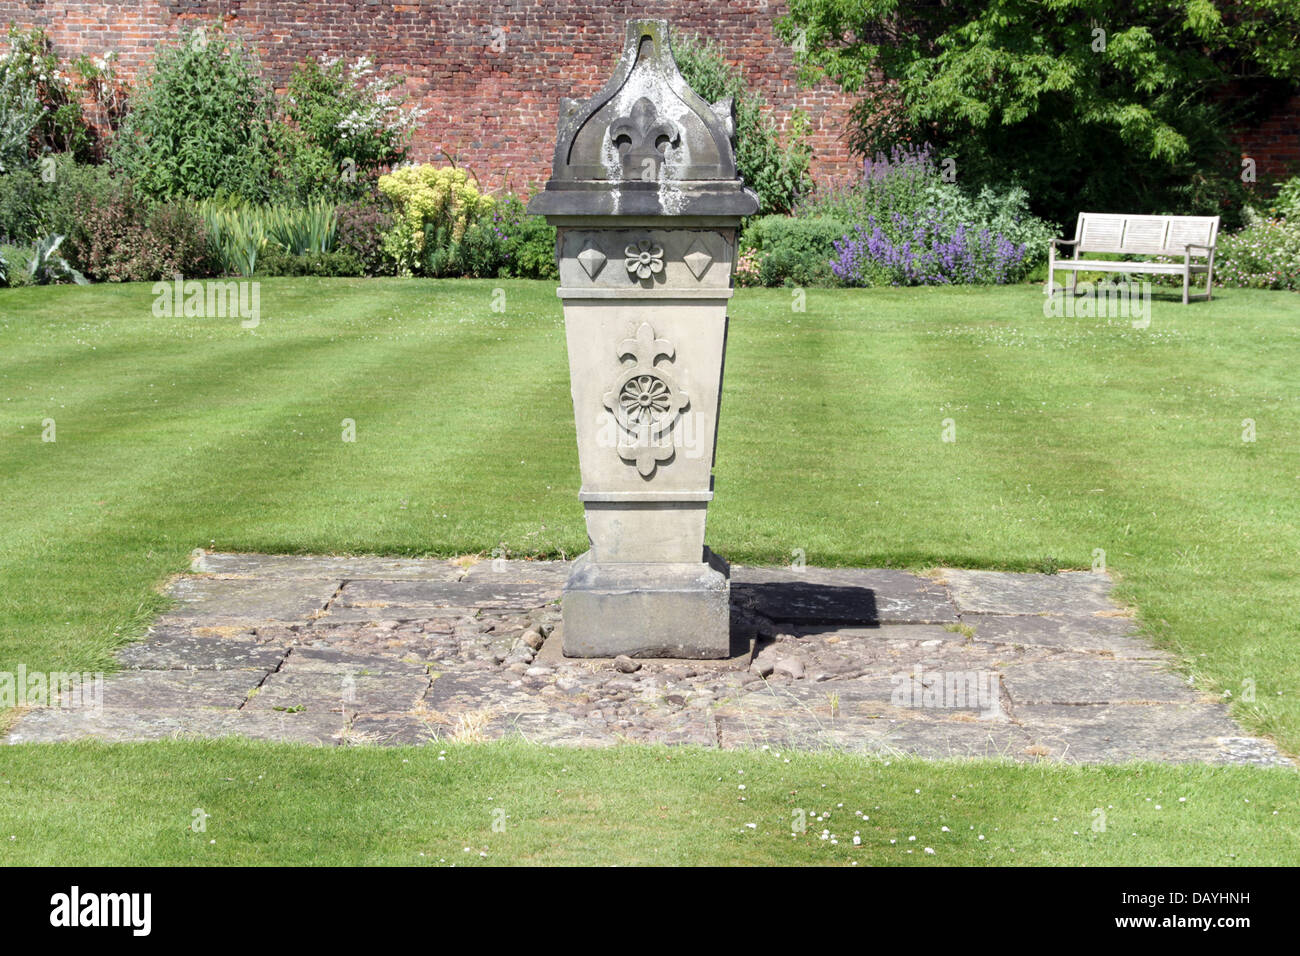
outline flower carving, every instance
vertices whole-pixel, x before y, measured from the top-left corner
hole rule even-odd
[[[603,404],[612,412],[622,431],[617,450],[621,458],[635,465],[643,478],[652,478],[659,464],[673,458],[674,447],[670,434],[678,417],[689,404],[689,394],[678,386],[668,368],[655,364],[662,357],[672,361],[676,352],[671,342],[657,337],[649,323],[641,323],[634,338],[624,339],[615,349],[619,359],[633,358],[635,362],[624,366],[604,395]]]
[[[648,279],[653,275],[662,272],[664,266],[663,259],[664,251],[662,246],[646,239],[625,247],[625,262],[628,272],[640,279]]]
[[[624,384],[619,396],[619,403],[625,418],[631,425],[656,424],[671,407],[672,398],[669,387],[658,376],[651,374],[643,374],[630,379]]]

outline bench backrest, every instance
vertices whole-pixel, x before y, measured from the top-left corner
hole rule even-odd
[[[1184,255],[1188,243],[1206,246],[1214,245],[1220,220],[1219,216],[1209,217],[1080,213],[1075,233],[1079,252],[1097,252],[1121,254]],[[1203,249],[1193,249],[1191,255],[1204,257],[1208,253]]]

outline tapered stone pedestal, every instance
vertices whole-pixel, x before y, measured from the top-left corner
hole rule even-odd
[[[735,173],[731,101],[710,105],[688,88],[672,58],[666,22],[630,21],[623,58],[605,89],[585,104],[565,101],[551,180],[529,207],[557,227],[557,249],[582,487],[590,551],[577,563],[565,588],[562,605],[564,652],[575,657],[641,656],[646,657],[725,658],[730,650],[728,566],[704,547],[707,507],[714,494],[712,474],[739,218],[757,212],[757,200]]]

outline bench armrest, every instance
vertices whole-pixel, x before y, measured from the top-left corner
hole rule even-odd
[[[1207,254],[1208,254],[1214,251],[1216,247],[1214,245],[1210,245],[1194,243],[1189,243],[1185,245],[1185,252],[1189,254],[1191,250],[1197,248],[1205,250]]]
[[[1053,238],[1049,241],[1052,246],[1073,246],[1078,244],[1081,240],[1077,238],[1069,240]]]

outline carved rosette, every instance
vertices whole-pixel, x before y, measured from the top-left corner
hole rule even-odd
[[[631,277],[641,279],[650,279],[654,275],[662,272],[664,268],[664,250],[662,246],[648,240],[642,240],[625,248],[625,265]]]
[[[642,323],[634,338],[624,339],[615,350],[620,361],[630,358],[634,361],[624,367],[603,395],[603,404],[613,415],[621,431],[617,451],[621,459],[634,464],[642,477],[651,478],[660,464],[674,455],[672,431],[680,414],[689,404],[689,395],[678,386],[669,370],[656,364],[661,357],[672,361],[675,356],[674,347],[668,340],[657,338],[650,323]]]

